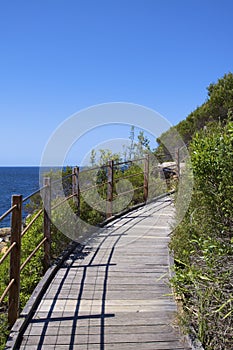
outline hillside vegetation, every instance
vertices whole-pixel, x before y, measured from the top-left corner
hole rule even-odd
[[[233,76],[230,72],[215,84],[211,84],[208,88],[208,100],[188,116],[186,120],[178,124],[177,128],[189,145],[191,160],[195,183],[191,202],[188,210],[182,222],[174,231],[170,246],[174,253],[175,263],[175,275],[172,280],[173,285],[182,305],[182,312],[180,316],[182,322],[189,332],[194,332],[207,350],[233,349],[232,331],[233,327],[233,203],[233,123],[232,119],[233,103]]]
[[[225,75],[217,81],[217,83],[212,83],[208,86],[207,91],[208,92],[207,99],[202,105],[198,107],[177,125],[171,128],[157,139],[159,145],[155,153],[158,157],[166,155],[167,159],[171,159],[170,152],[164,148],[163,144],[169,144],[172,149],[172,144],[175,150],[179,144],[179,140],[176,139],[176,134],[180,135],[185,144],[189,144],[196,133],[198,131],[208,127],[208,125],[215,123],[219,123],[224,126],[227,121],[233,114],[233,72]]]

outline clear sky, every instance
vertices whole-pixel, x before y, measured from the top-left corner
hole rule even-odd
[[[122,101],[144,105],[157,111],[174,124],[185,118],[189,113],[204,102],[207,96],[206,87],[233,69],[233,26],[232,22],[233,0],[68,0],[0,0],[0,119],[1,123],[0,150],[0,165],[38,165],[45,145],[53,132],[65,119],[82,109],[101,103]],[[125,130],[120,137],[125,136],[130,130]]]

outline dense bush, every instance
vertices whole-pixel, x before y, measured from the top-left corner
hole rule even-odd
[[[159,145],[155,151],[155,155],[161,159],[165,158],[169,161],[171,158],[170,153],[172,153],[171,149],[175,149],[179,146],[179,142],[174,135],[179,134],[185,144],[189,144],[192,140],[196,132],[201,130],[210,123],[222,121],[221,122],[223,126],[227,122],[229,114],[233,114],[233,73],[226,74],[215,83],[211,83],[207,88],[208,95],[206,101],[189,114],[186,118],[173,127],[172,127],[167,131],[160,135],[157,141]],[[169,153],[164,144],[168,144],[170,148]]]
[[[232,181],[233,167],[233,123],[229,120],[226,124],[214,123],[205,130],[198,133],[194,136],[190,146],[192,164],[195,181],[195,185],[191,202],[189,209],[185,216],[183,221],[174,231],[171,242],[171,248],[174,252],[176,273],[172,279],[177,295],[181,298],[184,312],[182,316],[182,320],[189,330],[193,329],[207,350],[233,349],[232,333],[233,323],[233,218],[233,185]]]

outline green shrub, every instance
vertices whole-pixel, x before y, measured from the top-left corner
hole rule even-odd
[[[0,350],[3,350],[5,347],[6,340],[9,334],[8,323],[7,318],[7,314],[5,313],[0,312]]]
[[[190,146],[191,158],[195,181],[192,199],[188,210],[181,224],[175,229],[171,240],[170,247],[174,252],[175,264],[175,274],[172,281],[176,291],[183,303],[183,323],[187,325],[190,332],[193,327],[196,333],[206,350],[233,349],[232,335],[233,319],[232,303],[233,299],[232,285],[233,271],[232,265],[233,261],[233,219],[232,215],[233,209],[233,187],[232,183],[233,165],[233,123],[229,121],[226,125],[214,124],[206,130],[196,134]]]

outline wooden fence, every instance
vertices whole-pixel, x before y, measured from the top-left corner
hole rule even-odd
[[[93,186],[86,187],[85,189],[80,189],[79,178],[80,174],[79,167],[72,168],[72,174],[67,176],[71,179],[71,192],[54,206],[51,195],[51,187],[52,183],[49,177],[44,178],[43,187],[25,198],[20,195],[12,195],[12,207],[0,217],[0,221],[11,214],[11,226],[10,245],[0,259],[0,266],[10,254],[9,282],[0,298],[0,305],[4,300],[8,294],[8,320],[10,328],[19,316],[20,294],[20,274],[38,250],[43,247],[43,268],[44,272],[48,269],[51,263],[51,211],[69,199],[73,198],[77,207],[77,215],[80,215],[80,200],[82,192],[92,190]],[[149,156],[128,162],[116,163],[112,160],[102,167],[96,169],[105,169],[106,180],[100,184],[96,184],[94,187],[105,186],[107,191],[106,196],[106,218],[113,216],[114,185],[115,183],[114,168],[128,167],[135,162],[143,163],[143,169],[135,173],[125,176],[123,170],[121,179],[127,179],[131,177],[141,176],[143,179],[141,186],[119,194],[117,195],[126,195],[127,192],[141,190],[143,194],[142,201],[146,202],[148,198],[149,164]],[[23,237],[42,214],[43,216],[43,238],[37,246],[26,259],[22,264],[21,259],[21,244]],[[32,196],[43,191],[43,206],[38,211],[26,227],[23,227],[22,211],[23,203],[29,200]],[[93,171],[93,167],[91,170],[83,170],[86,171]]]

